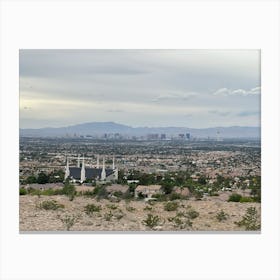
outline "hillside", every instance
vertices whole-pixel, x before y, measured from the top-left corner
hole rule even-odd
[[[260,138],[260,127],[243,127],[239,126],[225,127],[218,127],[198,129],[185,127],[133,127],[112,122],[92,122],[90,123],[86,123],[63,127],[55,128],[50,127],[37,129],[20,129],[20,136],[33,137],[61,137],[79,135],[101,136],[105,134],[113,134],[117,133],[128,136],[144,136],[148,134],[157,134],[176,135],[180,133],[190,133],[192,137],[216,138],[218,131],[221,138]]]

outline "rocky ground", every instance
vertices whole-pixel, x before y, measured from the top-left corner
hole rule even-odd
[[[107,200],[103,200],[97,201],[96,199],[83,196],[76,196],[72,202],[67,196],[60,195],[52,196],[21,195],[20,199],[19,228],[20,232],[29,231],[64,231],[68,230],[75,231],[243,231],[245,228],[236,224],[246,214],[246,210],[250,207],[255,207],[258,213],[257,222],[260,223],[260,219],[261,207],[260,203],[243,203],[227,202],[227,193],[222,195],[205,199],[200,201],[188,200],[183,200],[175,201],[178,205],[178,209],[168,212],[165,208],[166,202],[153,202],[152,204],[142,201],[128,201],[122,200],[118,202],[111,202]],[[46,210],[43,203],[54,199],[56,206],[61,208],[54,210]],[[97,207],[94,211],[86,213],[85,208],[88,204],[93,204]],[[223,210],[225,215],[221,214],[220,217],[226,217],[219,220],[216,215]]]

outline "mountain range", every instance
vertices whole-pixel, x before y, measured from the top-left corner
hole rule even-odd
[[[51,127],[35,129],[20,129],[20,136],[29,137],[62,137],[80,135],[101,136],[105,134],[113,134],[118,133],[125,136],[145,136],[149,134],[165,134],[167,136],[190,133],[191,137],[204,138],[210,137],[211,138],[217,138],[217,136],[224,138],[260,138],[260,127],[248,127],[238,126],[224,127],[202,128],[200,129],[184,127],[133,127],[112,122],[89,122],[91,123],[86,123],[63,127],[55,128]]]

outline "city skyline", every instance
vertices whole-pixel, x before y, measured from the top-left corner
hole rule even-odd
[[[19,59],[20,97],[20,128],[59,127],[90,122],[107,122],[112,121],[135,127],[147,126],[152,127],[172,126],[196,128],[202,128],[222,126],[260,126],[260,96],[261,92],[260,77],[260,50],[255,50],[20,50]]]

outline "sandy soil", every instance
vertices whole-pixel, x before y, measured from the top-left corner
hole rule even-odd
[[[107,200],[102,200],[98,201],[92,198],[81,196],[75,197],[74,201],[69,201],[68,197],[60,195],[56,196],[39,196],[23,195],[20,199],[19,229],[21,232],[26,231],[65,231],[71,220],[74,220],[74,224],[69,226],[69,230],[74,231],[149,231],[153,230],[162,231],[238,231],[245,230],[234,223],[240,221],[245,213],[247,208],[252,207],[256,207],[260,219],[261,207],[260,203],[242,203],[226,202],[227,195],[207,199],[202,201],[186,200],[177,201],[180,207],[175,211],[168,211],[164,210],[165,202],[155,202],[154,205],[150,205],[146,202],[142,201],[133,201],[127,202],[123,200],[119,202],[111,202]],[[58,203],[64,205],[64,208],[60,208],[56,210],[48,210],[40,209],[40,204],[47,200],[54,200]],[[160,217],[158,223],[153,227],[146,226],[144,221],[149,214]],[[90,215],[86,214],[84,209],[87,204],[94,204],[101,207],[100,212],[94,212]],[[217,213],[222,210],[228,215],[226,221],[218,221],[216,217]],[[194,210],[198,212],[199,216],[193,219],[184,217],[190,210]],[[191,221],[192,225],[186,222]]]

